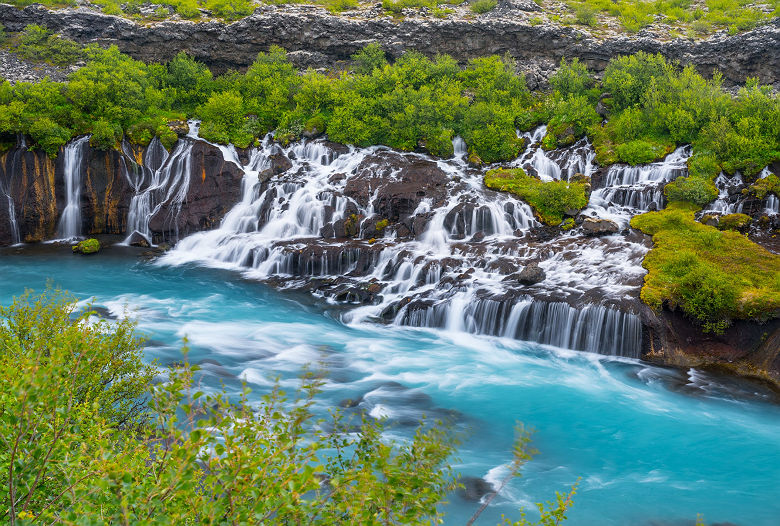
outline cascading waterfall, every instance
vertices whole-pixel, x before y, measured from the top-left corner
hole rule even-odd
[[[640,358],[642,330],[641,321],[637,315],[602,305],[588,305],[580,309],[561,302],[536,301],[526,298],[515,300],[484,298],[479,299],[467,292],[457,294],[448,301],[420,307],[411,304],[400,311],[395,323],[403,325],[466,331],[472,333],[506,337],[550,345],[558,347],[635,358]]]
[[[236,269],[255,279],[290,279],[291,287],[302,278],[357,279],[379,285],[378,303],[356,306],[342,315],[345,321],[354,323],[380,318],[392,323],[511,337],[582,350],[637,357],[641,348],[641,325],[636,315],[598,304],[578,309],[565,304],[531,300],[530,296],[502,296],[507,290],[505,267],[522,268],[527,257],[534,257],[535,251],[517,243],[517,236],[537,225],[530,207],[507,194],[484,189],[481,171],[469,168],[465,160],[466,149],[462,139],[453,139],[454,158],[434,160],[437,167],[448,175],[448,189],[443,202],[427,197],[420,200],[409,220],[425,219],[425,229],[411,239],[396,239],[393,232],[376,241],[332,242],[320,235],[329,226],[350,217],[377,218],[379,188],[369,188],[367,202],[358,202],[344,193],[348,183],[369,171],[382,170],[383,156],[399,154],[379,147],[351,150],[338,154],[321,141],[304,141],[284,149],[268,140],[250,152],[250,161],[244,168],[241,198],[215,230],[197,233],[182,240],[160,260],[164,264],[203,263],[215,267]],[[559,177],[592,170],[592,150],[584,141],[573,155],[559,155]],[[270,158],[281,153],[290,160],[292,168],[263,185],[256,175],[270,166]],[[360,302],[360,295],[349,287],[333,293],[339,300]],[[586,251],[591,259],[594,252],[612,248],[599,245]],[[433,160],[417,154],[403,154],[409,159]],[[572,277],[560,274],[572,291]],[[399,176],[393,170],[383,179],[392,180]],[[227,149],[222,151],[226,159],[236,155]],[[441,286],[447,281],[459,283],[456,287]],[[470,240],[479,233],[481,241]]]
[[[612,220],[623,227],[627,226],[630,218],[638,212],[663,208],[663,186],[676,178],[687,174],[687,161],[691,154],[691,146],[681,146],[662,161],[645,165],[632,166],[624,165],[614,165],[609,168],[604,181],[604,187],[593,191],[585,214]]]
[[[75,140],[66,145],[63,152],[63,173],[65,185],[65,192],[66,204],[57,227],[58,237],[64,240],[77,239],[81,234],[81,205],[80,201],[84,151],[89,143],[89,137],[85,136]]]
[[[135,194],[131,199],[128,216],[128,236],[125,241],[129,243],[134,233],[140,234],[151,244],[153,240],[149,225],[153,216],[160,211],[164,204],[170,204],[174,217],[170,218],[172,224],[176,225],[175,217],[186,197],[191,175],[191,153],[195,140],[189,137],[178,141],[172,153],[168,156],[159,142],[149,149],[143,160],[145,164],[135,170],[136,178],[128,177],[135,190]]]

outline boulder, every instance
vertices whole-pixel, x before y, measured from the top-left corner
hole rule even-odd
[[[458,482],[460,486],[457,490],[457,494],[462,499],[471,502],[478,502],[485,496],[494,492],[494,489],[492,485],[481,477],[463,476],[459,478]]]
[[[93,238],[91,238],[79,242],[75,245],[72,246],[72,252],[84,255],[88,255],[97,253],[101,248],[101,246],[98,240]]]
[[[139,233],[138,231],[133,232],[128,240],[127,244],[131,246],[135,246],[145,248],[149,248],[150,244],[146,237]]]
[[[586,218],[581,225],[583,230],[586,235],[593,236],[608,235],[617,233],[621,230],[619,226],[616,222],[607,219],[593,218]]]
[[[533,285],[539,283],[545,279],[546,275],[543,269],[536,263],[531,263],[524,268],[517,276],[517,281],[524,285]]]

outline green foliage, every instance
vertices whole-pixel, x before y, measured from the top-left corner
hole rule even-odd
[[[35,24],[30,24],[23,29],[16,40],[14,50],[20,57],[26,60],[37,62],[45,62],[60,66],[71,65],[85,57],[81,46],[72,41],[60,37],[54,34],[46,28]]]
[[[99,149],[106,150],[114,148],[121,137],[121,129],[106,120],[102,118],[93,123],[92,134],[90,138],[90,145]]]
[[[578,58],[574,58],[569,64],[564,57],[560,63],[559,68],[549,81],[552,89],[564,97],[571,95],[582,95],[594,85],[594,80],[587,68],[584,64],[580,63]]]
[[[47,117],[43,117],[34,121],[29,128],[29,133],[34,142],[42,148],[49,156],[54,157],[58,153],[59,149],[67,143],[71,136],[71,131],[59,125]]]
[[[652,308],[659,309],[665,305],[672,309],[679,307],[690,317],[700,323],[705,331],[722,332],[733,319],[742,319],[771,317],[780,306],[780,282],[776,278],[780,272],[780,256],[773,254],[736,232],[723,232],[695,221],[694,216],[698,206],[684,203],[671,203],[665,210],[645,213],[632,219],[631,226],[653,236],[654,247],[645,257],[643,265],[648,271],[640,296]]]
[[[520,168],[513,169],[495,169],[487,172],[484,179],[487,187],[497,190],[511,192],[532,206],[535,211],[542,221],[550,225],[559,225],[563,220],[563,216],[569,212],[579,210],[585,207],[588,201],[585,184],[578,182],[553,181],[543,182],[533,177],[529,176]]]
[[[665,24],[684,29],[690,29],[693,33],[708,34],[717,29],[728,29],[730,34],[751,29],[770,20],[772,15],[764,11],[759,4],[752,3],[748,0],[706,0],[704,9],[692,9],[692,0],[646,0],[639,2],[631,0],[567,0],[566,5],[575,12],[575,21],[580,24],[591,26],[595,25],[596,13],[600,12],[605,15],[617,18],[625,31],[633,33],[653,23],[656,17]]]
[[[688,177],[679,177],[664,187],[664,194],[668,201],[682,201],[692,203],[702,207],[718,198],[718,191],[711,179],[690,176]]]
[[[28,519],[50,523],[83,524],[223,524],[226,517],[238,524],[432,524],[441,522],[440,503],[457,484],[447,461],[457,444],[445,425],[419,426],[411,440],[399,443],[385,439],[381,423],[366,417],[360,423],[349,422],[336,412],[330,422],[315,422],[312,410],[318,384],[307,376],[297,399],[289,400],[278,388],[251,404],[247,388],[238,399],[229,400],[225,393],[207,395],[194,389],[196,368],[185,362],[164,372],[165,382],[152,383],[156,368],[143,365],[131,322],[87,322],[88,313],[77,314],[73,299],[52,291],[40,296],[26,295],[0,311],[0,408],[0,469],[5,474],[0,491],[0,519],[11,524],[23,524]],[[520,432],[515,447],[510,478],[519,475],[521,466],[531,458],[530,435]],[[562,520],[573,499],[574,489],[548,513]]]
[[[667,145],[659,144],[645,140],[639,140],[631,141],[617,145],[615,149],[619,159],[632,165],[643,164],[649,163],[657,160],[663,158],[666,154],[670,153]]]
[[[477,14],[483,14],[493,10],[497,4],[497,0],[473,0],[470,5],[470,10]]]
[[[742,192],[751,195],[758,199],[763,200],[771,193],[780,198],[780,177],[774,174],[769,174],[768,176],[757,180],[748,188]]]
[[[387,63],[385,53],[380,44],[374,42],[367,45],[358,52],[352,55],[354,73],[362,75],[370,75],[376,69],[383,68]]]
[[[563,98],[555,98],[550,102],[552,117],[548,123],[547,136],[553,136],[555,140],[549,139],[545,145],[547,150],[551,147],[562,147],[570,145],[583,136],[589,128],[600,122],[601,118],[596,112],[590,100],[584,95],[570,95]]]
[[[226,92],[213,94],[204,105],[199,108],[198,113],[202,120],[200,135],[207,140],[224,144],[231,143],[243,148],[249,145],[252,138],[244,129],[246,121],[246,112],[243,97],[235,91]]]

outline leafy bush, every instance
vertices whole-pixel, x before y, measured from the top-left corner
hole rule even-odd
[[[245,131],[246,115],[243,97],[235,91],[226,92],[213,94],[204,105],[199,108],[198,113],[202,119],[200,134],[206,140],[225,144],[232,143],[241,148],[248,147],[253,137]]]
[[[751,217],[745,214],[739,213],[725,215],[719,218],[718,227],[721,230],[731,230],[743,232],[747,229],[752,221]]]
[[[352,55],[354,73],[362,75],[370,75],[374,69],[383,68],[387,63],[385,53],[380,44],[374,42],[367,45],[358,52]]]
[[[27,60],[39,62],[46,62],[60,66],[67,66],[75,63],[85,57],[81,46],[72,41],[60,37],[54,34],[46,28],[35,24],[30,24],[24,28],[18,37],[18,43],[14,50],[19,56]]]
[[[664,194],[669,201],[679,201],[693,203],[702,207],[718,198],[718,191],[712,180],[690,176],[688,177],[679,177],[664,187]]]
[[[487,172],[484,180],[487,187],[497,190],[513,193],[533,207],[535,211],[544,223],[551,225],[559,225],[563,220],[563,216],[569,212],[579,210],[585,207],[588,201],[585,184],[578,182],[553,181],[545,182],[529,176],[520,168],[513,169],[495,169]]]
[[[90,138],[90,145],[99,149],[106,150],[114,148],[121,137],[121,128],[118,127],[106,120],[101,118],[94,123],[92,130],[92,134]]]
[[[593,78],[585,65],[579,62],[579,58],[575,58],[569,63],[563,58],[556,73],[551,77],[549,81],[551,88],[563,96],[574,95],[583,95],[587,90],[593,86],[594,82]]]
[[[774,174],[770,174],[767,176],[757,180],[748,188],[743,190],[743,193],[751,195],[758,199],[763,200],[771,193],[780,198],[780,177]]]
[[[129,321],[88,323],[88,312],[78,313],[72,299],[55,292],[36,297],[27,294],[7,308],[0,308],[0,408],[0,438],[4,445],[0,458],[5,490],[0,495],[0,519],[15,525],[35,521],[96,524],[161,524],[220,523],[227,517],[239,524],[421,524],[441,521],[440,503],[457,485],[447,461],[456,443],[444,425],[419,427],[411,440],[402,444],[385,439],[381,424],[368,418],[355,425],[336,414],[324,432],[315,424],[312,411],[317,384],[306,377],[298,400],[289,400],[277,389],[250,405],[247,388],[237,400],[229,400],[224,392],[209,396],[193,390],[197,368],[185,363],[162,372],[167,381],[151,385],[157,368],[142,364],[139,342]],[[523,464],[531,458],[528,433],[519,430],[509,474],[517,477]],[[540,504],[544,525],[564,520],[575,489],[547,509]]]
[[[71,131],[59,125],[47,117],[43,117],[35,120],[29,128],[29,132],[31,137],[49,156],[54,157],[58,153],[59,149],[67,143],[71,136]]]
[[[620,160],[633,165],[650,163],[662,158],[669,153],[669,147],[663,144],[659,144],[644,140],[633,140],[616,146],[616,152]]]

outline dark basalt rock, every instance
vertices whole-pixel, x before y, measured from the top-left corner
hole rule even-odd
[[[478,502],[485,496],[494,492],[492,485],[480,477],[466,476],[459,477],[458,483],[463,486],[457,489],[457,495],[462,499],[471,502]]]
[[[590,236],[594,236],[614,234],[620,231],[619,225],[613,221],[607,219],[587,218],[582,222],[581,226],[585,234]]]
[[[242,70],[254,61],[259,51],[266,51],[272,44],[286,48],[299,67],[326,67],[345,60],[369,42],[379,42],[393,59],[410,50],[417,50],[429,56],[446,52],[461,61],[493,54],[509,53],[527,73],[530,88],[542,87],[562,57],[578,59],[600,74],[612,57],[639,52],[662,53],[670,59],[694,65],[705,75],[721,70],[726,85],[740,85],[748,77],[758,77],[763,84],[780,84],[780,19],[776,18],[766,25],[738,35],[719,34],[705,40],[693,41],[683,37],[664,41],[648,36],[618,36],[599,39],[578,28],[545,23],[532,26],[520,16],[512,16],[513,11],[535,9],[530,0],[503,0],[494,12],[471,19],[430,19],[408,18],[398,22],[388,17],[365,18],[334,15],[306,6],[263,6],[256,9],[253,15],[231,24],[216,22],[167,21],[154,24],[143,24],[82,8],[51,11],[37,4],[21,9],[8,5],[0,5],[0,22],[10,31],[19,31],[28,24],[40,24],[82,43],[116,44],[122,51],[147,62],[167,62],[182,50],[205,63],[218,74],[231,69]]]
[[[143,235],[138,232],[133,232],[130,236],[126,243],[131,246],[135,246],[145,248],[149,248],[150,246],[149,242]]]
[[[215,227],[230,208],[236,203],[240,196],[243,174],[240,168],[232,162],[225,161],[221,152],[218,148],[207,143],[198,141],[193,147],[191,158],[190,184],[185,198],[180,208],[169,202],[162,205],[159,211],[151,218],[149,225],[156,242],[161,239],[175,241],[191,233]]]
[[[344,189],[344,195],[353,199],[362,206],[367,206],[374,192],[378,192],[374,204],[375,214],[394,223],[412,214],[423,199],[431,199],[436,206],[443,202],[447,194],[446,185],[450,178],[433,162],[390,151],[382,150],[366,157],[357,168],[355,176],[349,178]]]
[[[536,263],[531,263],[525,267],[522,271],[517,274],[517,281],[524,285],[534,285],[543,281],[546,277],[544,270]]]

